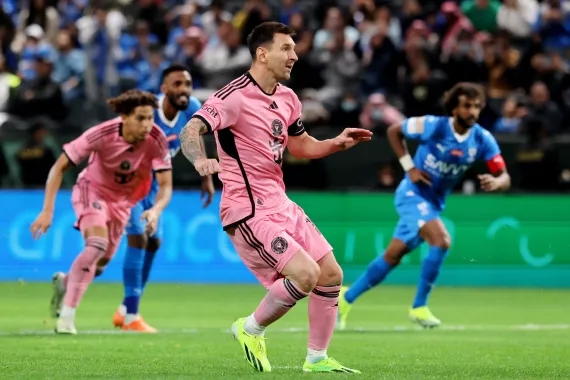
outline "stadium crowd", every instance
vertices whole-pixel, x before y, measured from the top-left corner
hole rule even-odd
[[[298,61],[288,85],[296,91],[303,103],[303,119],[308,127],[338,125],[361,125],[381,136],[389,125],[408,117],[429,114],[442,115],[441,95],[459,81],[478,81],[486,86],[488,102],[479,122],[494,133],[542,137],[567,133],[570,117],[570,1],[564,0],[465,0],[461,2],[428,0],[117,0],[2,0],[0,15],[0,110],[3,114],[2,122],[13,117],[26,124],[37,135],[37,117],[51,120],[54,128],[73,130],[86,128],[83,111],[86,106],[133,87],[159,92],[161,71],[171,62],[187,64],[192,73],[196,95],[202,100],[248,69],[252,58],[244,44],[248,33],[263,20],[277,20],[292,26],[296,31]]]

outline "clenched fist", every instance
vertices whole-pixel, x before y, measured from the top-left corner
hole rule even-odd
[[[216,173],[220,172],[219,164],[217,160],[215,159],[199,158],[195,163],[195,168],[202,177],[215,174]]]

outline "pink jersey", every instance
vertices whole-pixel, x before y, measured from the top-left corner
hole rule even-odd
[[[266,94],[257,84],[250,74],[246,73],[212,95],[194,116],[204,122],[215,134],[221,171],[219,177],[223,184],[223,190],[220,210],[224,230],[252,217],[277,213],[287,208],[291,202],[286,195],[282,170],[283,154],[290,136],[298,136],[304,133],[305,129],[300,119],[302,106],[296,94],[286,86],[278,85],[273,94]]]
[[[76,139],[64,145],[63,150],[71,162],[76,165],[89,156],[89,162],[86,168],[80,173],[77,182],[87,180],[89,186],[108,202],[115,203],[122,203],[134,205],[148,194],[152,180],[152,171],[171,170],[171,160],[166,137],[158,126],[154,125],[147,139],[135,146],[126,142],[122,136],[122,122],[120,117],[103,123],[89,129]]]

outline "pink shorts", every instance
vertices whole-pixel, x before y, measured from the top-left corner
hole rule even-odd
[[[98,195],[89,185],[88,180],[81,180],[73,187],[72,194],[72,203],[77,219],[75,226],[84,234],[87,228],[98,226],[107,228],[109,242],[107,252],[103,258],[110,260],[114,255],[121,241],[125,227],[128,221],[128,216],[131,209],[121,210],[115,210],[114,204],[109,204]]]
[[[305,213],[301,207],[292,202],[286,209],[279,213],[256,217],[238,225],[233,236],[229,234],[230,239],[243,262],[263,285],[268,289],[279,277],[281,272],[293,255],[301,249],[305,250],[314,260],[318,261],[328,253],[332,251],[332,247]]]

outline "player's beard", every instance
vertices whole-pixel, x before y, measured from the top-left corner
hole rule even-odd
[[[474,123],[471,123],[465,119],[458,115],[457,114],[456,119],[458,124],[462,127],[466,129],[470,129],[476,122],[475,118],[473,122]]]
[[[186,110],[189,106],[189,99],[188,102],[185,104],[180,104],[178,100],[178,97],[179,99],[180,95],[174,95],[170,94],[168,95],[167,96],[169,101],[174,108],[179,111],[183,111]]]

